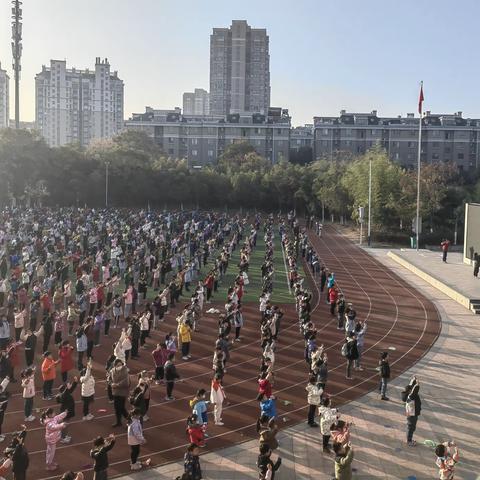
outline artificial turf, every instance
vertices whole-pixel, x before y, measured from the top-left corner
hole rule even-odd
[[[257,238],[257,244],[251,253],[248,274],[249,283],[244,290],[243,303],[258,303],[262,290],[261,267],[264,261],[265,252],[264,231],[260,228]],[[275,229],[274,246],[274,255],[273,259],[274,263],[273,288],[271,299],[273,303],[294,303],[294,298],[290,293],[288,288],[287,277],[282,251],[282,247],[279,234],[277,229]],[[239,253],[242,242],[233,253],[230,259],[228,269],[226,274],[219,284],[218,292],[214,293],[213,301],[226,301],[228,288],[234,284],[235,279],[238,274]]]

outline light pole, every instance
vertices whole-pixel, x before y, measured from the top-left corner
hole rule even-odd
[[[370,246],[371,242],[371,208],[372,186],[372,161],[370,157],[369,162],[369,181],[368,202],[368,231],[367,235],[368,239],[368,246]]]
[[[12,48],[12,54],[13,62],[12,67],[14,71],[15,91],[15,129],[20,129],[19,99],[19,86],[21,66],[20,60],[22,53],[22,22],[21,24],[22,16],[22,11],[21,7],[22,3],[20,0],[12,0],[12,40],[11,44]]]
[[[108,189],[109,183],[108,185],[109,179],[109,166],[110,162],[108,161],[109,160],[105,161],[105,207],[108,207]]]
[[[423,82],[422,80],[419,101],[419,121],[418,144],[417,173],[417,197],[415,231],[416,229],[416,247],[417,253],[419,250],[419,238],[421,225],[420,218],[420,200],[421,178],[421,163],[422,135],[423,99]]]

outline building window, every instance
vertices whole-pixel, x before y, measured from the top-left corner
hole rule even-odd
[[[464,159],[464,154],[462,153],[458,153],[457,157],[460,161],[460,159]]]
[[[328,135],[329,133],[329,129],[325,128],[325,130],[324,128],[322,132],[323,134],[324,135]]]
[[[439,158],[439,154],[437,153],[433,153],[432,156],[432,160],[438,160]]]
[[[169,137],[168,140],[169,143],[173,143],[173,137]]]
[[[192,144],[195,145],[199,144],[198,143],[198,139],[197,138],[193,138],[192,140]]]
[[[209,157],[213,157],[213,152],[214,154],[213,150],[208,150],[208,155]]]
[[[198,154],[197,150],[192,150],[192,156],[197,156],[197,152]]]
[[[168,154],[171,155],[175,154],[174,153],[174,149],[173,148],[169,148],[168,150]]]

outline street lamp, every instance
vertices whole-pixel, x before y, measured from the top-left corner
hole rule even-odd
[[[107,159],[105,162],[105,206],[107,209],[108,205],[108,200],[109,174],[109,167],[110,163]]]
[[[370,156],[369,163],[369,182],[368,203],[368,235],[367,233],[368,241],[368,246],[370,246],[371,242],[371,208],[372,186],[372,160]]]

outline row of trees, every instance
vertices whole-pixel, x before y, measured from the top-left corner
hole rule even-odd
[[[199,206],[203,208],[241,208],[274,211],[295,209],[299,212],[358,219],[358,207],[368,204],[368,182],[370,161],[372,166],[372,222],[375,229],[394,230],[410,232],[416,208],[416,171],[406,170],[390,160],[384,150],[376,146],[364,155],[355,157],[340,154],[335,158],[302,165],[291,163],[271,164],[257,154],[253,147],[245,143],[231,144],[216,164],[198,171],[191,171],[185,162],[165,158],[152,140],[141,132],[126,131],[112,139],[96,142],[86,149],[73,145],[51,149],[37,133],[20,130],[5,129],[0,132],[0,204],[54,205],[103,206],[105,201],[105,180],[107,163],[109,172],[109,204],[113,206],[160,207],[174,208]],[[436,231],[440,227],[452,229],[461,220],[464,202],[480,200],[479,172],[461,172],[452,164],[427,164],[422,167],[421,184],[421,215],[424,220],[424,229]]]

